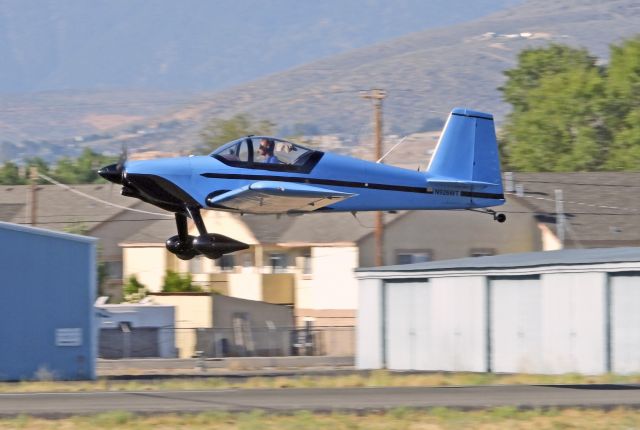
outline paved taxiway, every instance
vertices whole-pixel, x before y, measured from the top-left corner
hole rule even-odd
[[[372,388],[316,389],[173,391],[142,392],[31,393],[19,394],[0,394],[0,416],[12,416],[20,414],[48,417],[53,417],[77,414],[89,414],[118,410],[140,413],[199,412],[211,410],[244,411],[259,409],[274,412],[300,410],[322,411],[337,410],[374,410],[404,406],[422,408],[442,406],[469,409],[502,406],[531,407],[584,407],[607,408],[618,406],[640,407],[640,385],[574,385],[570,386],[503,386]]]

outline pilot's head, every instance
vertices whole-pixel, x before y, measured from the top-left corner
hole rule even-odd
[[[273,140],[263,138],[260,142],[259,151],[260,155],[264,156],[268,156],[273,155],[274,151],[275,144]]]

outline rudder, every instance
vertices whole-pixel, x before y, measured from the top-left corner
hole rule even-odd
[[[448,118],[427,171],[429,178],[435,180],[450,180],[469,183],[472,189],[489,188],[492,194],[502,194],[502,185],[500,163],[494,124],[493,115],[462,108],[454,108]]]

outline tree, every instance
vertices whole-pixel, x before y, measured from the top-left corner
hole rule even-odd
[[[78,184],[100,182],[104,180],[97,174],[97,170],[102,166],[116,162],[116,157],[109,157],[101,155],[93,151],[89,148],[85,148],[78,158],[74,159],[66,157],[59,159],[51,175],[57,180],[66,184]]]
[[[531,97],[530,92],[540,86],[540,81],[548,77],[578,69],[589,70],[595,66],[596,59],[589,55],[588,51],[558,44],[552,44],[545,48],[532,48],[521,51],[518,56],[518,67],[504,72],[508,79],[504,86],[498,89],[503,92],[503,99],[512,105],[515,112],[527,111],[537,101]]]
[[[202,290],[200,287],[192,284],[192,278],[190,273],[182,275],[178,273],[171,270],[167,270],[164,280],[162,291],[165,292],[201,292]]]
[[[131,275],[123,286],[123,294],[125,302],[136,302],[142,299],[146,294],[147,290],[145,286],[137,280],[136,275]]]
[[[210,121],[200,133],[203,145],[199,148],[205,153],[209,153],[225,143],[241,137],[253,134],[256,135],[270,135],[274,133],[275,128],[275,124],[266,120],[255,121],[249,114],[237,114],[229,119],[214,119]]]
[[[606,106],[608,114],[607,125],[612,132],[612,141],[608,159],[605,166],[609,170],[638,170],[640,166],[640,35],[626,41],[619,45],[611,47],[611,56],[607,75],[606,98],[607,96]]]
[[[0,169],[0,184],[5,185],[16,185],[25,184],[26,180],[23,175],[21,175],[18,165],[12,162],[6,161]]]
[[[597,170],[602,167],[610,140],[609,133],[604,123],[605,105],[604,101],[605,83],[603,71],[586,51],[559,45],[552,45],[547,48],[525,50],[520,54],[518,67],[505,73],[509,79],[502,89],[505,100],[513,104],[513,111],[508,117],[504,132],[503,150],[510,168],[527,171],[550,171]]]

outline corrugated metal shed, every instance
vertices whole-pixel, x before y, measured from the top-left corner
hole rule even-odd
[[[637,311],[640,307],[640,248],[568,250],[471,258],[359,270],[358,339],[357,366],[361,368],[382,368],[413,370],[481,371],[539,373],[640,373],[640,318]]]
[[[0,274],[0,380],[16,380],[46,378],[65,379],[95,379],[96,333],[93,305],[96,286],[96,258],[95,239],[86,237],[0,222]]]

